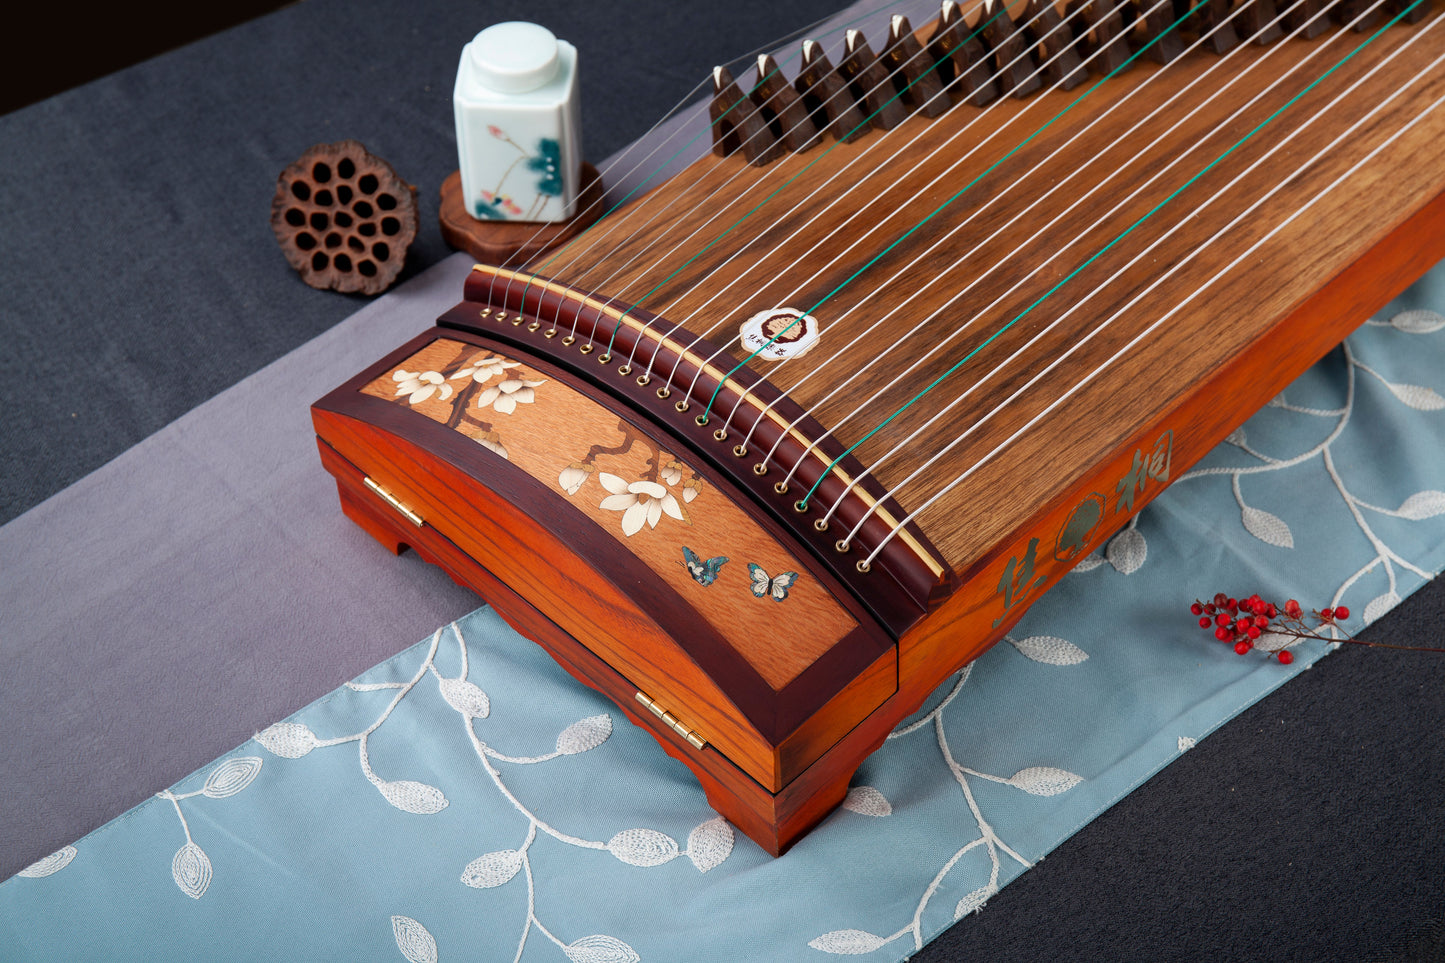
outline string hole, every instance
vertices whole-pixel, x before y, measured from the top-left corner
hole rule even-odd
[[[856,567],[859,572],[865,574],[869,573],[871,569],[868,562],[865,560],[861,560],[857,563]]]
[[[765,475],[768,469],[764,463],[758,463],[753,466],[753,473],[759,476]]]
[[[585,345],[579,349],[581,354],[586,355],[590,354],[593,349],[593,345],[590,343]]]
[[[511,323],[515,326],[520,326],[524,319],[522,315],[518,313],[515,317]]]
[[[835,544],[835,549],[841,553],[848,553],[851,548],[850,543],[845,539],[840,539]]]
[[[785,482],[781,481],[774,484],[774,490],[781,495],[785,495],[789,492],[789,487]]]
[[[744,445],[740,444],[733,448],[733,454],[738,457],[746,457],[747,453],[747,449]]]
[[[670,388],[664,387],[657,390],[656,394],[659,399],[667,399],[670,395]]]
[[[647,386],[650,382],[650,377],[646,374],[645,374],[637,378],[636,383],[640,386]]]
[[[505,312],[499,312],[496,316],[496,320],[500,322],[506,321],[508,316]]]
[[[543,334],[544,338],[551,339],[555,337],[557,333],[556,329],[551,329]]]
[[[605,353],[600,355],[598,359],[599,363],[605,365],[611,363],[612,357],[610,353]]]
[[[728,435],[725,428],[719,428],[714,433],[714,439],[721,442],[727,440]],[[700,420],[699,419],[699,424],[706,423]]]
[[[793,505],[794,510],[799,513],[807,513],[808,507],[804,500],[798,500]]]
[[[676,410],[680,412],[685,412],[688,410],[689,406],[686,400],[678,402],[675,406]]]
[[[631,374],[632,369],[630,364],[625,364],[618,369],[619,375],[626,376]]]
[[[569,334],[569,335],[563,338],[562,344],[569,346],[574,343],[576,340],[575,336]]]
[[[540,327],[540,321],[535,321],[527,326],[529,332],[533,332],[537,331]]]
[[[485,318],[489,317],[492,313],[490,308],[485,308],[480,313],[480,317]]]

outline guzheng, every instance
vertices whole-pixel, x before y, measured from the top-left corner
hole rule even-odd
[[[719,67],[710,76],[712,153],[622,205],[567,245],[522,264],[476,266],[458,303],[427,330],[319,401],[312,410],[323,463],[337,479],[344,512],[395,552],[409,546],[472,588],[580,680],[604,692],[698,776],[712,805],[772,854],[781,853],[842,800],[855,767],[945,678],[1001,638],[1032,602],[1248,416],[1445,253],[1445,32],[1427,0],[1169,0],[1033,0],[1010,7],[948,3],[922,30],[893,15],[805,43],[790,57],[761,57],[748,83]]]

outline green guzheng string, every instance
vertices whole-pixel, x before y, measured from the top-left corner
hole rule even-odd
[[[1159,210],[1178,196],[1199,179],[1229,156],[1287,110],[1307,93],[1345,64],[1423,1],[1414,0],[1412,2],[1334,65],[1313,81],[1218,157],[1203,168],[1114,239],[1085,261],[1013,319],[1001,327],[992,335],[976,347],[922,390],[912,399],[875,427],[833,460],[809,489],[806,495],[797,503],[800,510],[805,508],[818,487],[842,459],[850,454],[880,430],[910,408],[947,378],[958,370],[990,343],[1010,328],[1096,260],[1130,234]],[[878,259],[876,257],[851,277],[810,309],[809,313],[835,294],[860,273]],[[958,195],[956,195],[911,230],[910,234],[950,204]],[[1080,101],[1082,95],[1057,115],[1054,120]],[[909,235],[905,234],[892,244],[889,249]],[[965,190],[977,183],[976,179]],[[886,248],[878,257],[888,252]],[[1097,88],[1098,83],[1090,91]]]

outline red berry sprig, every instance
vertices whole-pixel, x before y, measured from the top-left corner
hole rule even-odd
[[[1259,640],[1269,634],[1271,644],[1261,650],[1275,656],[1281,664],[1289,665],[1295,658],[1288,648],[1307,639],[1416,651],[1445,652],[1445,648],[1395,645],[1356,639],[1339,625],[1350,618],[1350,609],[1344,605],[1312,611],[1313,627],[1307,622],[1305,613],[1297,600],[1289,599],[1282,607],[1266,601],[1257,594],[1239,600],[1218,592],[1210,602],[1195,601],[1190,608],[1190,613],[1198,618],[1200,627],[1211,631],[1215,638],[1232,646],[1237,654],[1244,655],[1255,649]]]

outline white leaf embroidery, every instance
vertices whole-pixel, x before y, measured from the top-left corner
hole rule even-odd
[[[1257,639],[1253,640],[1254,647],[1261,651],[1271,653],[1276,652],[1293,644],[1296,640],[1289,636],[1272,632],[1265,632]]]
[[[879,790],[870,786],[854,786],[849,789],[842,804],[843,808],[862,815],[874,817],[885,817],[892,814],[891,804]]]
[[[1021,640],[1008,637],[1008,641],[1022,654],[1034,661],[1045,664],[1060,666],[1077,664],[1089,659],[1088,653],[1076,645],[1064,639],[1051,636],[1032,636]]]
[[[425,927],[413,918],[395,914],[391,919],[394,937],[398,948],[409,963],[438,963],[438,950],[435,940]]]
[[[652,867],[668,862],[679,854],[677,843],[670,836],[651,829],[633,829],[620,832],[612,837],[607,844],[607,849],[622,862],[641,867]]]
[[[721,816],[707,820],[695,827],[689,835],[687,843],[687,855],[700,873],[705,873],[717,866],[727,859],[733,849],[735,838],[732,826]]]
[[[1445,512],[1445,493],[1437,490],[1425,490],[1413,494],[1400,505],[1398,512],[1403,517],[1414,520],[1419,520],[1431,517]]]
[[[1224,440],[1224,442],[1239,447],[1244,447],[1247,443],[1247,438],[1244,426],[1240,426],[1230,433]]]
[[[859,955],[871,952],[883,946],[887,942],[884,938],[865,931],[854,929],[842,929],[828,932],[810,941],[808,945],[814,949],[840,955]]]
[[[556,743],[556,751],[562,754],[578,754],[597,747],[608,739],[612,731],[612,724],[609,714],[603,713],[598,715],[582,719],[568,726],[558,737]]]
[[[1041,796],[1053,796],[1067,791],[1082,782],[1082,777],[1068,771],[1052,767],[1030,767],[1018,771],[1007,782],[1031,794]]]
[[[212,879],[212,864],[203,850],[193,842],[188,842],[176,852],[173,859],[172,868],[173,877],[178,887],[187,895],[195,899],[200,899],[208,888]]]
[[[954,919],[958,920],[969,913],[978,912],[984,904],[996,891],[993,887],[986,885],[971,892],[958,901],[954,913]]]
[[[1248,532],[1266,543],[1283,548],[1293,548],[1292,532],[1284,521],[1271,513],[1246,505],[1242,505],[1242,522]]]
[[[1445,326],[1445,315],[1427,309],[1420,309],[1402,312],[1394,316],[1389,323],[1401,332],[1412,334],[1426,334],[1435,332]]]
[[[254,780],[262,768],[263,760],[258,757],[236,757],[223,762],[210,772],[202,790],[203,794],[212,799],[226,798],[240,792]]]
[[[522,866],[522,854],[515,850],[503,850],[490,853],[477,858],[467,865],[460,878],[462,883],[475,888],[490,888],[502,885],[509,881],[515,876]]]
[[[1285,398],[1283,392],[1281,392],[1267,402],[1267,407],[1285,407],[1288,403]]]
[[[407,812],[418,814],[435,814],[446,808],[449,802],[442,792],[435,787],[415,781],[409,780],[390,781],[378,780],[376,784],[378,789],[387,801],[397,808]]]
[[[1109,544],[1106,550],[1107,559],[1118,572],[1127,575],[1132,573],[1143,565],[1147,557],[1147,543],[1143,535],[1133,528],[1127,528],[1119,533]]]
[[[298,723],[280,722],[273,725],[255,736],[256,741],[264,748],[276,755],[286,758],[294,759],[305,755],[318,745],[318,741],[315,735],[306,725]]]
[[[613,937],[599,934],[581,938],[563,948],[571,963],[640,963],[640,957],[629,945]]]
[[[1197,741],[1194,738],[1186,736],[1179,736],[1177,740],[1178,751],[1181,753],[1185,752],[1197,745]]]
[[[1403,403],[1412,408],[1423,411],[1438,410],[1445,407],[1445,399],[1431,388],[1416,385],[1385,382],[1386,387]]]
[[[1375,598],[1366,606],[1363,617],[1366,624],[1374,622],[1400,603],[1401,598],[1395,591],[1391,590]]]
[[[1096,550],[1076,564],[1073,570],[1080,573],[1090,571],[1105,563],[1105,558]]]
[[[446,702],[456,710],[471,718],[486,718],[490,712],[489,700],[485,692],[473,683],[463,679],[444,678],[439,681],[439,689]]]
[[[30,878],[41,878],[50,876],[64,868],[72,861],[77,854],[75,846],[67,846],[33,863],[18,872],[18,876]]]

